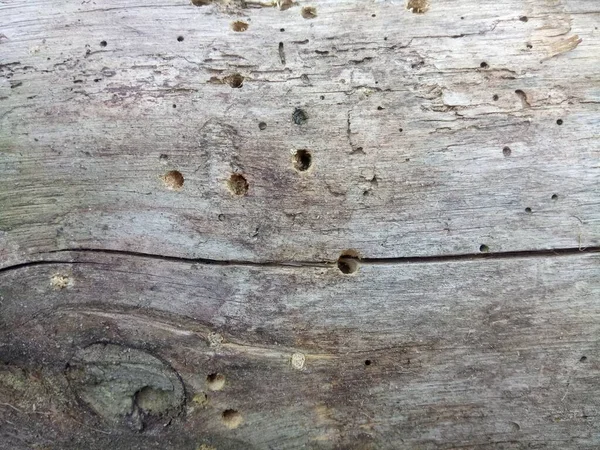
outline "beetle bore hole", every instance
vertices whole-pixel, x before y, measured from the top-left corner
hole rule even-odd
[[[579,361],[581,362],[585,362],[587,359],[587,357],[586,356],[582,356]]]
[[[530,214],[532,213],[532,209],[530,207],[526,207],[525,210],[526,213]]]
[[[100,42],[100,46],[102,47],[106,47],[107,46],[107,42],[108,41],[104,40]]]
[[[249,186],[247,181],[245,177],[240,174],[236,173],[232,174],[227,182],[228,189],[235,195],[240,196],[246,195],[248,191]]]
[[[480,252],[485,253],[489,252],[489,247],[487,245],[483,244],[481,246],[480,244],[479,250]]]
[[[247,30],[249,26],[248,23],[241,21],[236,21],[232,23],[231,27],[233,31],[238,32],[243,32]]]
[[[557,201],[559,197],[558,196],[557,194],[553,194],[551,197],[551,198],[553,201]]]
[[[523,22],[527,22],[528,21],[528,17],[526,16],[522,16],[518,19]]]
[[[315,7],[310,6],[306,6],[302,8],[301,13],[302,17],[306,19],[312,19],[316,17],[317,17],[317,11]]]
[[[494,100],[492,101],[497,101],[499,100],[499,96],[496,94],[494,94],[492,98]]]
[[[365,366],[370,366],[372,363],[372,361],[368,359],[364,361]]]
[[[221,418],[223,423],[227,428],[232,429],[239,427],[243,421],[242,415],[237,411],[233,409],[228,409],[222,412]]]
[[[298,171],[302,172],[307,171],[311,167],[312,163],[312,157],[311,153],[307,150],[298,150],[294,156],[294,168]]]
[[[173,170],[168,172],[164,175],[162,177],[163,182],[167,189],[174,190],[180,190],[184,183],[184,178],[180,171]]]
[[[503,151],[503,154],[505,157],[509,157],[510,156],[512,151],[511,151],[510,147],[506,146],[505,146],[502,151]]]
[[[352,250],[348,250],[343,253],[339,258],[337,262],[337,266],[340,271],[344,274],[352,274],[357,272],[359,267],[359,256],[357,252]]]
[[[182,42],[184,41],[184,37],[182,36],[178,36],[177,39],[178,42]]]
[[[241,74],[234,74],[226,78],[227,79],[229,84],[232,88],[240,88],[243,86],[244,78]]]
[[[562,119],[558,119],[556,122],[557,125],[561,125],[563,124],[563,120]]]
[[[487,62],[482,62],[481,61],[480,66],[482,69],[487,69],[489,66]]]
[[[222,390],[225,384],[225,376],[221,374],[217,373],[213,373],[213,374],[208,375],[206,381],[208,389],[213,391],[217,391]]]
[[[260,122],[258,125],[259,129],[261,130],[265,130],[267,128],[267,124],[264,122]]]

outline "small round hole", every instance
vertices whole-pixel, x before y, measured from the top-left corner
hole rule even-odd
[[[100,46],[102,47],[106,47],[107,46],[107,42],[108,41],[104,40],[100,42]]]
[[[168,160],[169,156],[166,154],[160,154],[159,156],[159,160],[164,161]]]
[[[531,49],[533,48],[533,45],[530,43],[526,43],[526,48]]]
[[[223,423],[226,427],[230,429],[234,429],[240,426],[243,421],[241,414],[237,411],[233,409],[228,409],[223,412],[221,418]]]
[[[285,29],[284,28],[280,28],[280,32],[285,32]]]
[[[225,384],[225,376],[221,374],[217,373],[213,373],[213,374],[208,375],[206,381],[207,387],[209,390],[216,391],[222,390]]]
[[[307,171],[311,167],[312,161],[312,157],[311,153],[307,150],[298,150],[294,156],[294,168],[298,171],[302,172]]]
[[[486,69],[490,66],[485,62],[481,62],[480,65],[480,66],[482,69]]]
[[[301,9],[301,14],[303,18],[308,19],[312,19],[316,17],[317,17],[317,11],[315,7],[310,6],[306,6]]]
[[[527,22],[528,21],[528,17],[526,16],[522,16],[518,19],[523,22]]]
[[[372,18],[376,17],[376,14],[372,14],[371,17],[374,17]]]
[[[178,42],[182,42],[184,41],[184,37],[182,36],[178,36],[177,39]]]
[[[323,96],[322,94],[320,97],[321,100],[324,100],[325,98],[324,94]]]
[[[510,156],[512,152],[510,148],[507,146],[505,146],[502,151],[503,151],[503,155],[506,157],[508,157]]]
[[[224,221],[225,219],[225,215],[223,214],[219,214],[218,216],[218,220],[220,221]]]
[[[532,209],[530,207],[526,207],[525,210],[526,213],[530,214],[532,213]]]
[[[556,122],[557,125],[561,125],[563,124],[563,120],[562,119],[558,119]]]
[[[479,250],[480,252],[485,253],[489,252],[489,247],[487,245],[483,244],[481,246],[480,244]]]
[[[553,201],[557,201],[559,197],[558,196],[557,194],[553,194],[551,197],[551,198]]]
[[[583,362],[587,361],[587,357],[586,356],[582,356],[579,361],[582,362]]]
[[[247,30],[249,26],[248,23],[241,21],[236,21],[232,23],[231,27],[233,31],[238,32],[243,32]]]
[[[233,88],[240,88],[242,87],[244,82],[244,78],[241,74],[237,73],[226,77],[226,79],[229,85]]]
[[[372,363],[372,361],[368,359],[364,361],[365,366],[370,366]]]
[[[246,195],[248,191],[249,186],[247,181],[243,175],[236,173],[231,175],[231,176],[227,182],[228,189],[235,195],[240,196]]]
[[[259,129],[261,130],[265,130],[267,128],[267,124],[264,122],[260,122],[258,125]]]
[[[378,110],[380,111],[384,109],[382,106],[378,106],[377,109]]]
[[[168,172],[164,175],[162,177],[163,182],[167,189],[174,190],[180,190],[184,183],[184,178],[180,171],[173,170]]]
[[[403,132],[403,128],[399,128],[398,130],[399,132]]]
[[[177,108],[177,105],[175,104],[172,105],[173,108]]]
[[[493,98],[493,101],[497,101],[499,100],[499,96],[496,94],[494,94],[492,98]]]

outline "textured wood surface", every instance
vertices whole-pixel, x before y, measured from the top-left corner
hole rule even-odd
[[[590,0],[455,0],[270,2],[223,0],[74,1],[0,0],[0,431],[0,449],[200,449],[594,449],[599,447],[600,317],[600,4]]]

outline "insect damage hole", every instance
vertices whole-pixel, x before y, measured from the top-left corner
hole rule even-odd
[[[167,189],[174,190],[180,190],[184,183],[184,178],[180,171],[173,170],[168,172],[164,175],[161,178],[163,182]]]
[[[222,412],[221,419],[225,426],[230,429],[234,429],[240,426],[243,421],[242,415],[237,411],[233,409],[228,409]]]
[[[235,195],[239,196],[243,196],[247,194],[249,186],[247,181],[245,177],[240,174],[236,173],[232,174],[227,182],[227,185],[230,191]]]
[[[303,18],[308,19],[312,19],[317,17],[317,11],[315,7],[310,6],[306,6],[301,9],[301,14]]]
[[[177,39],[178,42],[182,42],[184,41],[184,37],[182,36],[178,36]]]
[[[107,46],[107,42],[108,41],[104,40],[100,42],[100,46],[102,47],[106,47]]]
[[[510,148],[511,147],[505,146],[502,151],[504,156],[507,157],[509,157],[510,156],[512,152]]]
[[[236,21],[231,24],[231,26],[232,30],[236,32],[243,32],[247,30],[249,26],[249,24],[245,22],[241,21]]]
[[[266,122],[259,122],[258,126],[260,130],[264,130],[268,127],[267,126]]]
[[[480,244],[479,251],[483,253],[488,253],[489,251],[489,247],[487,245],[483,244],[481,246]]]
[[[357,272],[359,267],[359,256],[357,252],[353,250],[349,250],[342,253],[337,262],[337,266],[340,271],[344,274],[353,274]]]
[[[369,359],[368,359],[364,361],[364,365],[366,366],[370,366],[372,363],[373,362]]]
[[[225,376],[221,374],[217,373],[214,373],[207,376],[206,383],[209,390],[213,391],[217,391],[222,390],[225,384]]]
[[[407,9],[413,13],[418,14],[424,14],[429,8],[429,4],[428,0],[409,0],[407,4]]]
[[[305,172],[311,167],[312,163],[312,157],[311,153],[307,150],[297,150],[293,158],[294,162],[294,167],[297,171],[301,172]]]
[[[300,125],[306,123],[308,119],[308,115],[307,114],[303,109],[299,108],[295,108],[294,112],[292,114],[292,118],[295,124]]]
[[[225,81],[233,88],[240,88],[242,87],[244,82],[244,78],[241,74],[237,73],[236,73],[225,78]]]

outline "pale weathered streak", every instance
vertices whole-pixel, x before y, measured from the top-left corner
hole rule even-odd
[[[402,2],[321,1],[316,4],[317,18],[303,19],[298,5],[287,10],[210,5],[196,8],[183,0],[135,2],[131,0],[90,3],[64,0],[50,7],[41,1],[0,3],[0,57],[0,204],[0,239],[3,266],[34,259],[36,253],[65,248],[104,248],[189,257],[248,260],[333,260],[343,249],[354,248],[364,256],[379,257],[472,253],[485,243],[491,252],[599,245],[600,241],[598,113],[598,23],[600,8],[588,1],[434,1],[425,14],[412,14]],[[247,197],[232,197],[225,184],[232,171],[244,173],[250,186]],[[294,171],[291,152],[307,148],[313,155],[313,166],[306,174]],[[180,170],[186,181],[181,190],[167,190],[160,179],[168,170]],[[246,77],[239,90],[218,82],[236,73]],[[301,126],[291,121],[296,106],[305,110],[309,120]],[[249,25],[245,32],[235,32],[230,28],[236,19]]]
[[[592,0],[322,0],[313,2],[213,0],[144,0],[0,0],[0,449],[346,450],[403,449],[600,449],[600,252],[600,3]]]

